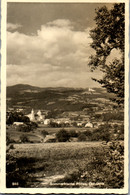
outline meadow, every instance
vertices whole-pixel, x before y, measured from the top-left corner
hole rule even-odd
[[[57,187],[67,187],[69,183],[69,187],[84,187],[84,185],[88,187],[109,188],[113,187],[113,185],[116,187],[123,187],[123,175],[122,180],[119,178],[122,183],[117,185],[116,182],[119,175],[113,177],[112,172],[114,171],[113,166],[110,166],[111,161],[108,154],[110,149],[108,145],[103,145],[102,142],[68,142],[64,143],[62,142],[60,143],[53,143],[17,144],[13,144],[13,147],[8,150],[7,155],[7,187],[55,187],[57,184]],[[110,173],[110,177],[106,178],[106,174]],[[114,180],[114,183],[110,184],[109,180]],[[90,187],[90,183],[94,183]],[[123,172],[123,166],[122,169]]]
[[[122,188],[124,184],[124,144],[123,140],[116,139],[112,139],[108,140],[106,138],[109,134],[108,135],[109,126],[103,126],[101,129],[97,130],[94,128],[65,127],[64,130],[69,133],[70,136],[69,139],[64,142],[58,139],[57,133],[63,129],[62,127],[57,128],[46,126],[42,124],[39,124],[38,127],[28,131],[23,131],[20,126],[12,125],[7,125],[7,142],[6,169],[7,175],[6,180],[6,184],[8,188],[27,187],[35,187],[39,188],[46,187],[72,187],[103,188]],[[56,138],[55,143],[51,142],[46,142],[45,140],[48,136]],[[99,137],[102,133],[103,136],[100,140]],[[111,139],[113,134],[111,132]]]
[[[40,133],[44,130],[47,131],[49,135],[55,134],[61,129],[62,129],[61,127],[57,128],[48,127],[44,125],[42,125],[40,124],[38,128],[33,130],[34,131],[26,132],[19,131],[18,132],[17,127],[12,126],[8,126],[7,131],[7,136],[8,136],[11,141],[12,139],[12,143],[15,142],[19,142],[21,136],[26,135],[30,141],[36,143],[40,143],[43,138],[42,134]],[[78,132],[82,132],[86,130],[85,126],[84,128],[72,127],[65,127],[64,129],[68,131],[68,132],[72,130],[74,130]],[[88,128],[87,128],[88,130],[90,129]]]

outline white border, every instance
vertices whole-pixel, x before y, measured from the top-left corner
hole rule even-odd
[[[0,144],[1,150],[1,172],[0,177],[1,175],[0,192],[3,193],[29,193],[33,194],[37,193],[41,193],[45,194],[50,193],[64,193],[68,194],[73,193],[77,194],[82,193],[86,193],[91,194],[89,193],[102,194],[107,193],[124,194],[128,193],[128,101],[129,93],[128,95],[129,89],[129,74],[128,76],[129,70],[129,60],[128,56],[129,48],[129,38],[128,40],[129,34],[128,35],[129,29],[129,1],[127,0],[95,0],[60,0],[44,0],[46,1],[40,0],[2,0],[1,6],[2,10],[1,18],[2,22],[1,33],[1,54],[2,52],[1,59],[2,64],[1,67],[1,146]],[[5,170],[6,158],[6,143],[5,139],[6,135],[6,26],[7,6],[7,2],[22,2],[31,3],[29,2],[38,3],[56,3],[54,2],[63,3],[116,3],[125,3],[125,122],[124,120],[125,126],[125,156],[125,160],[124,164],[125,170],[124,174],[125,180],[125,185],[123,189],[91,189],[85,188],[81,189],[77,188],[6,188],[5,182],[6,178]]]

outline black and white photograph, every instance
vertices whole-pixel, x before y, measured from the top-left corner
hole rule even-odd
[[[9,1],[6,4],[6,50],[4,55],[5,59],[4,69],[6,73],[4,85],[6,89],[5,121],[6,121],[4,133],[5,137],[5,177],[5,188],[14,190],[19,189],[54,189],[62,192],[66,189],[81,192],[97,190],[103,190],[107,193],[111,190],[118,192],[127,192],[128,188],[128,115],[128,72],[129,68],[127,42],[128,30],[126,26],[126,15],[128,15],[127,2],[110,1],[52,2],[17,1],[13,2]]]

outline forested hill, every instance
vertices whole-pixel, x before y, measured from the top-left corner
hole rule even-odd
[[[84,109],[86,106],[90,106],[90,104],[96,104],[97,100],[101,100],[98,102],[104,102],[105,100],[108,101],[108,99],[113,96],[112,95],[107,93],[105,89],[99,88],[87,89],[89,88],[84,89],[80,88],[67,88],[63,87],[53,88],[42,88],[28,85],[18,84],[20,85],[8,86],[7,89],[7,106],[10,107],[21,107],[27,108],[42,109],[51,110],[58,109],[66,111],[75,111]]]

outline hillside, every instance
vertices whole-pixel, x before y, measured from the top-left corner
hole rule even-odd
[[[75,88],[67,88],[63,87],[53,88],[44,88],[36,87],[28,85],[24,85],[20,84],[20,85],[11,86],[7,87],[7,107],[10,108],[14,107],[17,108],[23,108],[27,110],[29,110],[32,108],[36,109],[53,110],[57,109],[63,111],[77,111],[85,109],[83,108],[94,106],[100,103],[108,102],[110,97],[112,97],[112,95],[107,93],[105,89],[99,88],[95,88],[91,89],[94,91],[90,91],[90,89],[86,88],[87,89]]]

